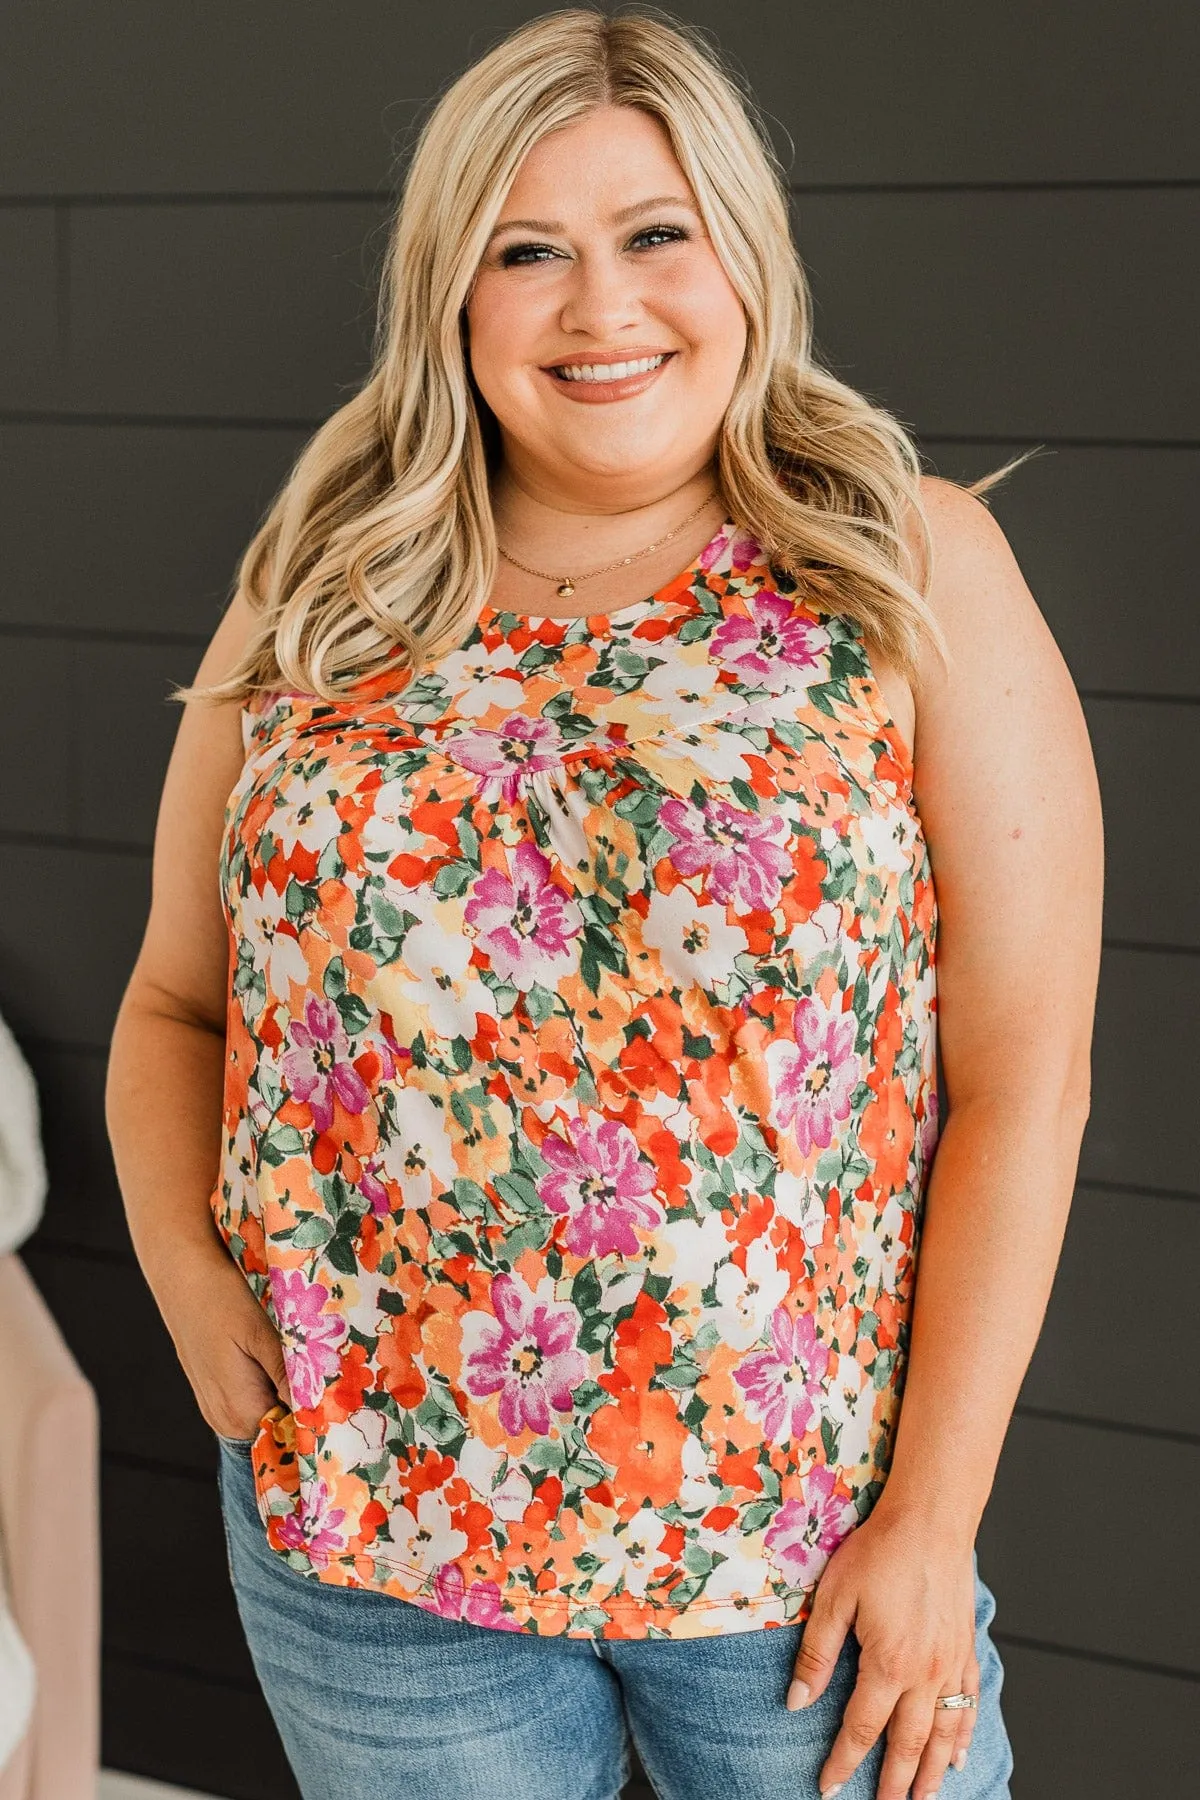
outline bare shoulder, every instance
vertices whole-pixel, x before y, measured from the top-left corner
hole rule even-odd
[[[917,697],[925,744],[938,711],[960,719],[965,709],[983,700],[990,691],[997,698],[1015,681],[1051,680],[1063,691],[1074,691],[1056,643],[1003,528],[985,503],[953,482],[926,475],[920,482],[932,550],[932,570],[926,593],[929,604],[946,637],[953,670],[947,671],[931,645],[923,647]]]
[[[1004,532],[987,505],[950,483],[932,479],[921,482],[934,556],[928,599],[946,638],[948,667],[927,646],[922,653],[914,792],[931,854],[942,923],[939,982],[943,1047],[952,1096],[1005,1091],[1020,1097],[1077,1095],[1086,1089],[1089,1024],[1095,992],[1102,915],[1103,837],[1099,788],[1086,721],[1071,673]]]

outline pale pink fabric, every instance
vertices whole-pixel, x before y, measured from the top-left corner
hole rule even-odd
[[[9,1604],[36,1664],[38,1691],[31,1728],[0,1776],[0,1800],[95,1800],[100,1750],[100,1687],[99,1418],[95,1392],[70,1352],[46,1304],[19,1256],[0,1254],[0,1530],[8,1573]]]

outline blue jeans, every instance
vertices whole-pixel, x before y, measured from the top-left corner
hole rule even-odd
[[[614,1800],[628,1775],[630,1737],[660,1800],[813,1800],[856,1676],[859,1647],[851,1631],[826,1692],[807,1709],[789,1713],[783,1704],[804,1624],[689,1640],[596,1640],[509,1633],[443,1618],[387,1594],[320,1583],[291,1569],[268,1545],[257,1509],[248,1443],[221,1437],[218,1479],[232,1585],[251,1656],[304,1800],[404,1800],[429,1791],[443,1800]],[[944,1800],[1010,1800],[1011,1750],[999,1705],[1003,1666],[987,1630],[997,1602],[976,1568],[976,1627],[981,1686],[975,1727],[964,1771],[948,1767],[941,1790]],[[844,1788],[839,1800],[874,1800],[887,1742],[883,1733]]]

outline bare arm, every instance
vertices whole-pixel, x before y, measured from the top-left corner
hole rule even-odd
[[[1040,1330],[1064,1235],[1090,1097],[1091,1043],[1100,951],[1103,851],[1098,784],[1084,717],[1068,671],[998,525],[979,500],[928,478],[922,483],[936,552],[931,598],[953,653],[948,673],[928,654],[918,684],[914,792],[929,847],[940,923],[937,950],[938,1015],[947,1109],[926,1192],[905,1380],[887,1479],[869,1517],[840,1544],[823,1573],[797,1658],[789,1706],[809,1704],[824,1690],[851,1627],[862,1647],[855,1687],[818,1785],[844,1784],[885,1728],[888,1744],[877,1788],[879,1800],[928,1800],[949,1764],[965,1766],[975,1714],[937,1708],[938,1695],[980,1693],[973,1546],[1016,1398]]]
[[[937,553],[932,600],[950,643],[955,665],[948,676],[933,668],[919,690],[915,793],[929,845],[939,910],[938,1017],[948,1110],[927,1190],[906,1381],[889,1475],[877,1505],[972,1544],[991,1488],[1011,1413],[1040,1331],[1063,1240],[1090,1101],[1090,1057],[1101,938],[1103,843],[1098,784],[1084,717],[1068,670],[997,523],[979,502],[944,483],[925,482],[925,494]]]
[[[218,1175],[222,1112],[228,936],[219,896],[217,872],[225,803],[244,762],[238,705],[184,705],[161,797],[155,837],[151,905],[143,942],[119,1009],[107,1066],[106,1123],[135,1252],[209,1425],[228,1436],[247,1435],[275,1393],[287,1400],[278,1339],[217,1231],[208,1202]],[[228,609],[200,665],[197,680],[216,680],[231,668],[253,619],[240,596]]]

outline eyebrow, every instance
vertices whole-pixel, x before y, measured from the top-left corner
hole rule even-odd
[[[681,207],[699,217],[698,210],[690,199],[676,195],[663,195],[641,200],[610,215],[610,223],[620,224],[646,211],[669,205]],[[532,230],[549,234],[564,234],[566,229],[562,222],[522,218],[502,221],[496,225],[489,237],[489,242],[503,231],[514,229]]]

